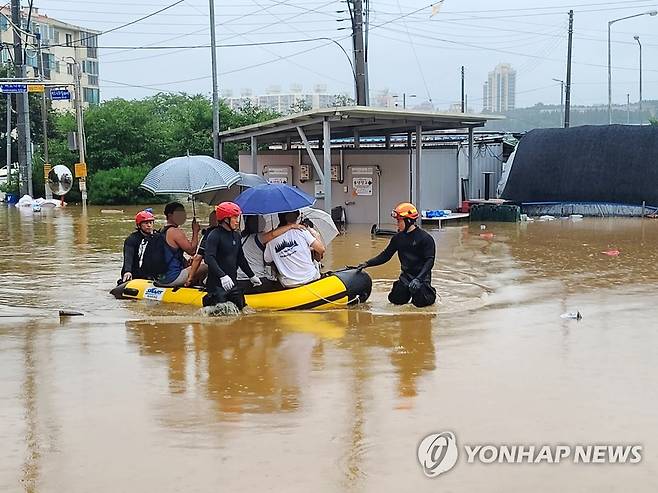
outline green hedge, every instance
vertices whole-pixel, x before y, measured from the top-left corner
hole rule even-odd
[[[166,198],[154,196],[150,193],[139,188],[139,186],[150,170],[150,166],[122,166],[120,167],[98,171],[89,177],[88,189],[89,201],[95,204],[146,204],[166,201]]]

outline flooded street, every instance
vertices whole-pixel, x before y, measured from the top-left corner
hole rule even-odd
[[[56,492],[177,491],[373,492],[378,491],[657,491],[658,480],[658,220],[596,219],[508,224],[464,224],[429,230],[437,241],[437,259],[432,278],[441,300],[425,309],[390,306],[386,296],[399,271],[397,260],[369,270],[374,282],[370,302],[354,309],[319,312],[258,313],[225,319],[203,317],[194,307],[116,300],[108,294],[120,274],[122,242],[132,229],[135,207],[123,207],[124,214],[101,214],[101,208],[29,211],[0,206],[0,312],[0,491]],[[463,444],[639,444],[643,446],[640,464],[546,464],[468,463]],[[417,457],[417,445],[428,433],[454,431],[461,454],[454,469],[431,480],[424,476]],[[352,227],[331,244],[324,262],[327,269],[355,265],[385,247],[388,238],[372,239],[368,227]],[[81,310],[85,316],[59,319],[57,309]],[[562,313],[581,312],[583,320],[561,318]],[[619,249],[618,257],[601,253]]]

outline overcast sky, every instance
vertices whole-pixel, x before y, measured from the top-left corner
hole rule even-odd
[[[497,62],[510,62],[517,71],[517,107],[531,106],[538,102],[559,104],[560,86],[551,79],[565,79],[566,66],[568,10],[574,8],[574,55],[572,105],[607,103],[607,21],[657,8],[658,1],[559,0],[446,0],[434,17],[428,0],[371,0],[369,63],[371,93],[381,90],[418,95],[415,101],[430,100],[440,109],[460,99],[460,67],[465,64],[470,108],[480,111],[482,106],[482,84]],[[208,3],[203,0],[188,0],[140,22],[99,37],[101,98],[140,98],[162,90],[209,94],[211,90],[210,67],[210,48],[190,48],[209,43]],[[257,94],[276,84],[285,90],[296,83],[311,91],[315,84],[325,84],[329,91],[353,94],[353,80],[348,59],[334,42],[319,40],[303,43],[219,48],[220,89],[240,93],[241,88],[251,88]],[[337,13],[347,5],[337,0],[216,0],[217,40],[222,45],[328,37],[336,40],[350,53],[351,47],[348,28],[347,14]],[[633,35],[640,35],[644,53],[644,99],[658,99],[658,17],[645,16],[618,22],[613,27],[613,102],[625,103],[627,93],[638,100],[638,47]],[[34,0],[40,12],[64,21],[102,31],[131,21],[169,5],[175,0],[148,0],[144,2],[89,0]],[[172,48],[159,50],[115,49],[147,45]]]

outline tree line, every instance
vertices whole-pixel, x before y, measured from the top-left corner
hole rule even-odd
[[[152,203],[158,199],[139,188],[139,184],[153,167],[172,157],[193,154],[212,155],[212,102],[204,95],[172,94],[161,94],[138,100],[112,99],[90,107],[84,112],[88,176],[89,202],[97,204],[125,204]],[[78,160],[78,152],[68,148],[68,134],[76,130],[75,113],[55,111],[48,109],[48,128],[49,160],[52,165],[63,164],[71,169]],[[42,147],[43,137],[39,95],[30,99],[32,138],[35,148],[33,159],[33,180],[34,196],[44,196],[43,159]],[[220,103],[220,130],[256,123],[278,117],[278,113],[246,103],[238,111]],[[237,169],[239,151],[244,144],[228,143],[224,147],[224,160]],[[79,190],[75,187],[66,197],[69,202],[80,201]],[[5,98],[1,98],[0,112],[6,108]],[[0,143],[0,153],[5,153],[5,140]],[[16,162],[16,144],[12,150]]]

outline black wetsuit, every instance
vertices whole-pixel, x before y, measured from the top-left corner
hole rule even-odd
[[[124,242],[123,253],[123,264],[121,272],[121,278],[127,272],[131,272],[133,279],[145,278],[149,278],[142,269],[142,264],[147,244],[151,240],[153,236],[144,234],[140,230],[136,230],[128,236]]]
[[[417,227],[410,232],[400,232],[393,236],[385,250],[375,257],[365,262],[368,267],[381,265],[389,261],[397,251],[401,266],[401,274],[399,280],[394,283],[388,298],[391,303],[398,304],[406,304],[411,300],[414,305],[419,307],[433,304],[436,299],[436,291],[431,285],[431,273],[435,258],[435,243],[433,238],[425,231]],[[412,292],[408,286],[415,278],[420,282],[420,286]]]
[[[206,283],[208,294],[204,300],[204,305],[208,306],[227,301],[233,301],[241,310],[245,305],[244,295],[241,290],[234,288],[227,293],[222,286],[220,279],[228,275],[237,286],[237,272],[238,266],[249,277],[253,278],[254,274],[243,253],[240,233],[227,230],[223,227],[217,227],[207,234],[204,253],[204,258],[209,270],[208,277]]]
[[[213,230],[217,228],[217,226],[211,226],[204,230],[203,230],[201,234],[201,238],[197,252],[199,255],[204,256],[206,245],[207,239],[209,235]]]

